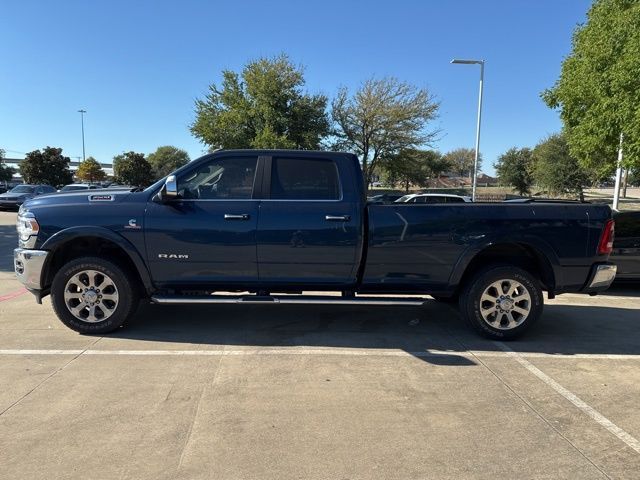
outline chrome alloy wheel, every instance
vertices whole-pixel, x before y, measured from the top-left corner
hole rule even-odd
[[[118,291],[112,279],[107,275],[102,272],[95,270],[83,270],[70,278],[66,284],[64,291],[64,301],[70,313],[80,320],[85,322],[96,323],[107,319],[114,313],[118,305],[119,297]]]
[[[480,300],[480,312],[483,319],[488,325],[494,328],[502,330],[509,330],[517,327],[525,321],[531,312],[531,296],[528,290],[519,282],[512,279],[504,279],[491,283],[484,291]]]

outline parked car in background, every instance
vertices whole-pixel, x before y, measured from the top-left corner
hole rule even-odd
[[[387,193],[375,195],[371,196],[367,199],[369,203],[383,203],[381,204],[389,203],[393,203],[404,195],[400,193],[396,193],[390,192],[392,193]]]
[[[52,193],[56,192],[54,187],[47,185],[34,185],[22,184],[17,186],[5,193],[0,195],[0,209],[18,209],[25,201],[41,194]]]
[[[617,266],[617,271],[616,280],[640,280],[640,211],[634,211],[632,212],[619,212],[614,214],[615,224],[615,235],[611,259]]]
[[[413,194],[405,195],[394,201],[397,203],[426,203],[431,204],[454,203],[468,203],[472,202],[471,197],[450,194],[429,193],[425,194]]]
[[[65,186],[58,190],[58,192],[68,192],[72,191],[91,190],[104,188],[99,185],[89,184],[70,184]]]

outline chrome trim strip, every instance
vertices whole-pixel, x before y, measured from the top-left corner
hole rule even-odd
[[[413,299],[409,298],[360,297],[351,298],[324,296],[320,297],[306,296],[288,296],[254,297],[250,295],[240,296],[218,296],[214,295],[208,296],[181,296],[177,295],[167,296],[156,295],[151,297],[151,302],[159,304],[249,304],[254,305],[303,304],[326,305],[332,304],[339,305],[371,305],[394,306],[420,306],[427,300],[422,298]]]

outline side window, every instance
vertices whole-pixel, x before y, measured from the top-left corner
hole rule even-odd
[[[464,203],[464,201],[462,198],[454,197],[446,197],[446,203]]]
[[[337,167],[334,161],[321,159],[279,158],[274,158],[272,163],[271,182],[271,199],[323,200],[338,200],[340,196],[340,186]]]
[[[257,157],[224,157],[215,159],[203,164],[178,178],[178,193],[185,199],[248,199],[252,198],[253,187],[257,161]]]

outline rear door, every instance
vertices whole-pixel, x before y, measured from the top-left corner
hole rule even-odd
[[[254,198],[254,185],[258,162],[257,154],[218,155],[178,174],[177,183],[180,198],[164,202],[149,201],[145,218],[145,235],[149,266],[154,282],[162,285],[179,284],[232,286],[249,284],[257,282],[256,233],[259,200]]]
[[[263,199],[259,208],[257,246],[260,282],[264,285],[346,285],[355,283],[358,262],[362,246],[362,202],[353,186],[353,169],[349,158],[318,154],[297,154],[293,153],[266,158],[263,181]]]

